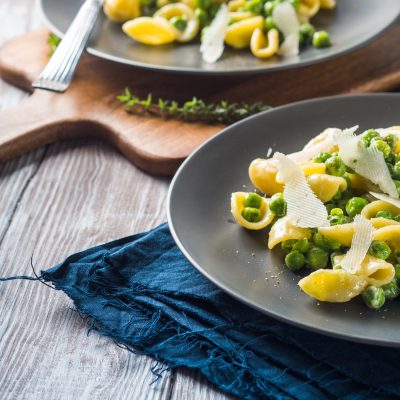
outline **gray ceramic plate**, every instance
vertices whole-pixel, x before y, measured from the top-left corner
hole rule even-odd
[[[226,50],[222,59],[213,65],[202,62],[199,51],[199,43],[194,43],[183,45],[169,45],[158,47],[149,47],[134,42],[123,34],[119,25],[109,22],[102,14],[90,41],[88,51],[97,56],[114,61],[131,65],[167,71],[214,74],[227,74],[250,73],[278,70],[302,66],[326,60],[353,50],[367,43],[391,24],[400,13],[400,0],[337,0],[338,6],[334,12],[322,12],[313,21],[319,29],[325,29],[330,32],[333,42],[333,47],[318,50],[311,47],[301,52],[299,56],[283,59],[277,58],[265,61],[254,58],[249,51]],[[83,1],[79,0],[41,0],[42,8],[49,27],[56,33],[61,35],[65,32]]]
[[[300,277],[283,266],[283,256],[280,250],[268,251],[266,247],[267,236],[265,232],[248,231],[235,224],[230,214],[230,193],[237,191],[249,191],[253,189],[247,174],[248,166],[253,159],[266,156],[268,147],[287,153],[299,150],[308,140],[327,127],[349,127],[359,124],[361,130],[373,127],[383,127],[399,124],[400,94],[377,94],[326,98],[296,103],[265,112],[229,127],[205,143],[185,161],[175,176],[171,185],[168,200],[168,219],[171,231],[178,245],[185,255],[198,270],[221,288],[245,303],[283,321],[325,334],[357,341],[392,346],[400,346],[400,301],[388,302],[383,310],[373,311],[366,308],[360,298],[344,304],[318,303],[300,291],[297,284]]]

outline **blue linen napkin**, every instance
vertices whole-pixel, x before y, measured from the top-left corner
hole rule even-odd
[[[400,350],[352,343],[309,332],[277,321],[242,304],[223,292],[199,273],[184,257],[175,244],[167,226],[164,224],[150,231],[111,242],[70,256],[62,263],[42,273],[41,279],[52,283],[56,289],[64,291],[73,301],[78,311],[92,318],[96,330],[120,343],[167,363],[170,367],[183,366],[200,370],[203,375],[221,389],[242,399],[342,399],[346,400],[365,399],[392,399],[400,397]]]

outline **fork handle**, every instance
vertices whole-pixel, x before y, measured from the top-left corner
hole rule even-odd
[[[79,60],[89,38],[96,21],[103,2],[102,0],[86,0],[78,12],[71,25],[67,31],[63,39],[38,79],[33,83],[32,87],[58,92],[63,92],[69,87]]]

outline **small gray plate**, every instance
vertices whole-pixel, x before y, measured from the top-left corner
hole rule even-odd
[[[142,45],[133,41],[122,32],[120,26],[107,20],[102,13],[89,43],[88,52],[102,58],[117,62],[151,69],[178,72],[213,74],[248,74],[260,72],[273,71],[303,66],[326,60],[348,52],[366,44],[390,25],[400,13],[400,0],[337,0],[337,9],[333,11],[323,11],[312,21],[318,29],[324,29],[330,32],[333,43],[331,47],[323,49],[315,49],[310,47],[301,52],[299,56],[266,60],[257,59],[247,50],[242,51],[226,49],[222,58],[215,64],[208,64],[202,61],[199,51],[199,43],[177,44],[153,47]],[[59,35],[65,33],[83,1],[79,0],[41,0],[41,4],[44,15],[50,29]]]
[[[300,276],[284,267],[282,250],[267,251],[267,235],[265,231],[258,232],[245,230],[235,223],[230,213],[230,194],[237,191],[250,191],[254,189],[248,177],[248,166],[253,159],[266,157],[268,148],[287,153],[301,149],[307,141],[327,127],[351,127],[358,124],[362,130],[399,124],[400,94],[376,94],[325,98],[291,104],[262,113],[231,126],[209,140],[194,152],[183,164],[176,174],[171,185],[168,198],[168,219],[170,228],[176,242],[184,254],[199,271],[224,290],[245,303],[273,317],[298,326],[329,335],[362,342],[400,347],[400,300],[389,301],[381,311],[368,310],[359,297],[345,304],[319,303],[300,291],[297,285]]]

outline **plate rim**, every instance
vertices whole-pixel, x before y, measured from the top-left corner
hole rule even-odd
[[[296,63],[283,64],[283,65],[278,64],[273,66],[248,69],[242,69],[224,70],[224,71],[182,67],[176,66],[172,67],[168,66],[162,66],[140,62],[102,52],[91,47],[87,47],[86,51],[90,54],[101,59],[128,66],[140,68],[147,70],[159,72],[194,75],[211,76],[246,76],[283,71],[293,69],[298,69],[312,65],[320,64],[346,55],[367,46],[381,36],[395,24],[398,19],[400,20],[400,6],[396,13],[394,13],[390,23],[378,31],[366,40],[330,55],[312,60],[301,61]],[[62,38],[65,34],[57,28],[50,20],[44,9],[44,0],[39,1],[41,15],[48,28],[58,36]]]
[[[171,213],[171,199],[173,190],[180,175],[192,158],[205,147],[221,136],[227,134],[232,129],[236,129],[238,126],[247,124],[248,121],[276,111],[280,112],[293,107],[306,104],[311,104],[329,100],[336,101],[343,99],[371,98],[386,97],[400,98],[400,93],[394,93],[379,92],[375,93],[363,93],[348,95],[344,95],[326,96],[293,102],[261,112],[237,122],[223,129],[205,141],[190,154],[183,162],[174,175],[168,190],[166,206],[167,208],[167,220],[169,229],[174,240],[179,249],[190,263],[195,268],[204,276],[219,288],[235,299],[248,306],[259,311],[265,315],[277,320],[308,331],[326,336],[353,342],[379,346],[384,347],[400,348],[400,340],[396,342],[388,340],[383,340],[367,338],[361,338],[357,335],[331,331],[326,328],[322,328],[311,324],[294,321],[275,312],[266,310],[245,297],[219,281],[201,267],[192,257],[185,248],[180,240],[174,225]]]

